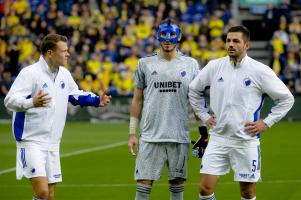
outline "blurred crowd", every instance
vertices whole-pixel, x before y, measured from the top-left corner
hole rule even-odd
[[[44,36],[49,33],[55,33],[66,35],[69,39],[69,46],[70,58],[68,67],[77,83],[83,90],[97,92],[106,88],[112,96],[125,96],[132,95],[134,86],[133,75],[138,59],[152,54],[158,50],[158,43],[156,39],[156,28],[162,19],[170,17],[180,21],[183,33],[180,48],[182,52],[199,60],[200,66],[204,66],[208,60],[225,56],[224,41],[227,30],[236,23],[230,12],[230,0],[182,0],[178,1],[172,0],[163,1],[157,0],[105,0],[101,1],[97,0],[0,0],[0,14],[1,18],[0,37],[0,78],[1,86],[0,95],[5,96],[14,79],[22,68],[39,60],[39,43]],[[295,85],[300,85],[300,56],[299,52],[300,26],[299,19],[288,14],[283,17],[277,14],[277,22],[271,35],[271,47],[274,55],[271,66],[283,81],[290,86],[293,84],[292,91],[301,92],[301,86],[299,90]],[[265,27],[269,27],[270,13],[268,13],[264,22]]]
[[[287,86],[293,93],[301,93],[301,50],[300,52],[301,44],[301,31],[300,16],[291,15],[291,11],[289,1],[283,1],[277,8],[273,4],[269,4],[268,8],[265,13],[263,17],[263,24],[266,30],[266,33],[270,41],[269,46],[271,50],[271,57],[270,66],[275,72],[278,76]]]

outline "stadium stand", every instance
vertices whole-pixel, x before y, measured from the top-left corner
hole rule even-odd
[[[154,29],[163,18],[172,17],[180,21],[184,31],[180,48],[182,52],[197,58],[202,68],[211,59],[217,58],[226,55],[224,48],[225,34],[230,27],[238,23],[246,25],[251,31],[252,46],[249,55],[269,65],[294,93],[301,93],[301,78],[300,49],[301,29],[299,8],[300,0],[293,0],[290,5],[287,1],[283,0],[276,4],[243,7],[243,0],[237,10],[241,15],[240,21],[233,11],[234,1],[228,0],[172,1],[144,0],[134,1],[108,0],[104,1],[84,0],[0,0],[0,15],[1,19],[0,36],[0,67],[1,97],[5,95],[15,77],[22,68],[34,62],[39,57],[38,46],[42,37],[48,33],[55,32],[65,35],[70,38],[69,46],[70,52],[70,63],[68,67],[80,87],[86,90],[96,92],[101,88],[109,89],[111,94],[117,96],[125,96],[132,95],[134,85],[133,80],[133,75],[138,59],[151,54],[158,49],[158,42],[156,41]],[[261,31],[257,31],[260,25]]]

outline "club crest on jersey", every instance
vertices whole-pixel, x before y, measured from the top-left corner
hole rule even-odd
[[[181,70],[180,72],[180,76],[183,77],[185,77],[187,73],[186,72],[185,70]]]
[[[60,85],[63,90],[65,88],[65,84],[64,81],[62,81],[61,80]]]
[[[42,86],[43,90],[44,89],[48,88],[47,82],[46,84],[45,82]]]
[[[242,81],[244,82],[244,86],[248,87],[249,86],[251,85],[251,81],[250,78],[246,78]]]

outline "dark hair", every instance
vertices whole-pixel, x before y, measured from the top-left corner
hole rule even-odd
[[[160,22],[160,26],[162,24],[174,24],[178,26],[179,26],[180,30],[181,29],[180,25],[175,19],[171,18],[167,18],[163,20]]]
[[[250,33],[248,29],[244,26],[240,25],[242,26],[235,26],[231,27],[228,31],[228,33],[231,32],[241,32],[245,41],[250,41]]]
[[[66,42],[68,41],[66,40],[68,40],[66,36],[61,35],[57,34],[49,34],[44,37],[40,46],[40,50],[43,55],[45,55],[48,50],[56,50],[57,46],[56,46],[59,41]]]

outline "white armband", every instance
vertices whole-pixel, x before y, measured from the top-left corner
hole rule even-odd
[[[135,134],[136,132],[137,125],[139,120],[135,117],[132,117],[131,115],[130,119],[129,132],[129,134]]]

